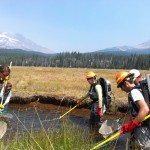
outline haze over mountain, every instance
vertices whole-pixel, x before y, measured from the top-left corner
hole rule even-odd
[[[118,53],[119,51],[119,55],[121,53],[129,53],[144,54],[150,54],[150,40],[143,43],[135,46],[118,46],[104,49],[96,51],[94,52],[98,53],[102,53],[100,52],[105,53]]]
[[[20,34],[14,34],[10,32],[1,32],[0,35],[0,49],[10,49],[8,50],[15,49],[19,49],[24,50],[28,52],[31,51],[36,52],[40,52],[48,54],[50,54],[53,52],[47,48],[44,47],[37,44],[36,43]],[[118,46],[104,49],[93,52],[90,53],[104,53],[123,54],[129,54],[133,53],[142,54],[150,54],[150,40],[135,46]]]
[[[49,49],[39,45],[32,41],[24,37],[23,35],[19,34],[14,34],[10,32],[1,32],[0,35],[0,48],[3,49],[1,48],[6,49],[20,49],[28,51],[33,51],[47,53],[51,53],[51,51]]]

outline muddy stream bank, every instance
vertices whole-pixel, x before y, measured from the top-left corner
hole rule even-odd
[[[6,119],[6,121],[8,125],[8,129],[5,136],[3,137],[8,140],[12,138],[16,134],[26,131],[26,129],[31,130],[32,129],[36,130],[37,131],[41,129],[41,123],[45,120],[50,120],[54,118],[58,118],[58,117],[66,112],[72,107],[76,105],[76,99],[73,97],[58,97],[54,96],[50,97],[44,96],[36,96],[32,97],[26,98],[17,97],[13,97],[10,102],[8,112],[12,114],[14,118],[10,119]],[[90,106],[91,106],[90,101],[89,103],[85,103],[80,106],[72,111],[66,116],[68,120],[82,127],[86,130],[89,130],[89,126]],[[109,112],[104,116],[104,120],[107,119],[115,119],[124,116],[124,113],[120,112]],[[116,147],[116,149],[124,149],[125,147],[126,141],[128,136],[126,135],[122,135],[118,140]],[[44,128],[55,127],[59,127],[61,122],[57,120],[57,121],[48,122],[44,127]],[[100,136],[97,131],[94,136],[95,140],[95,142],[99,142],[103,139],[101,135]],[[124,122],[128,122],[128,116],[126,116],[123,120]],[[125,107],[123,105],[122,111],[124,112],[125,111]],[[23,126],[23,124],[27,128],[25,129]],[[119,111],[122,108],[118,108]]]

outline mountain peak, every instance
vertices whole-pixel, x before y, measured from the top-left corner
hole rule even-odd
[[[22,49],[28,51],[34,51],[46,53],[50,53],[51,51],[49,49],[36,44],[36,43],[24,37],[23,35],[19,34],[15,34],[11,32],[0,32],[0,48],[11,49]]]
[[[150,40],[147,41],[141,44],[135,46],[135,48],[140,49],[145,49],[150,48]]]

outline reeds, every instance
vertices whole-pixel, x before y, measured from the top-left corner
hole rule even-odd
[[[32,126],[31,125],[31,129],[26,122],[24,122],[28,120],[23,121],[23,116],[21,116],[19,110],[17,114],[15,113],[13,114],[16,119],[18,120],[16,133],[14,135],[16,136],[10,137],[8,134],[0,143],[0,149],[3,150],[85,150],[89,149],[92,145],[93,141],[93,137],[90,136],[89,131],[85,128],[81,126],[79,126],[70,121],[66,118],[63,118],[59,123],[54,121],[51,125],[50,123],[45,124],[41,119],[36,107],[35,108],[35,114],[36,114],[38,118],[38,122],[40,126],[38,130]],[[25,118],[28,119],[25,113],[27,112],[24,112]],[[34,114],[33,116],[33,124],[34,122]],[[36,122],[37,124],[37,119]],[[11,131],[14,132],[16,131]]]

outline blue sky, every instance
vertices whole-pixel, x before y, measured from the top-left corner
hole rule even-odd
[[[48,48],[54,52],[71,51],[87,52],[94,51],[110,47],[117,46],[124,46],[122,45],[134,46],[150,40],[150,0],[2,0],[0,3],[0,32],[8,32],[19,33],[23,35],[27,38],[44,47]]]

